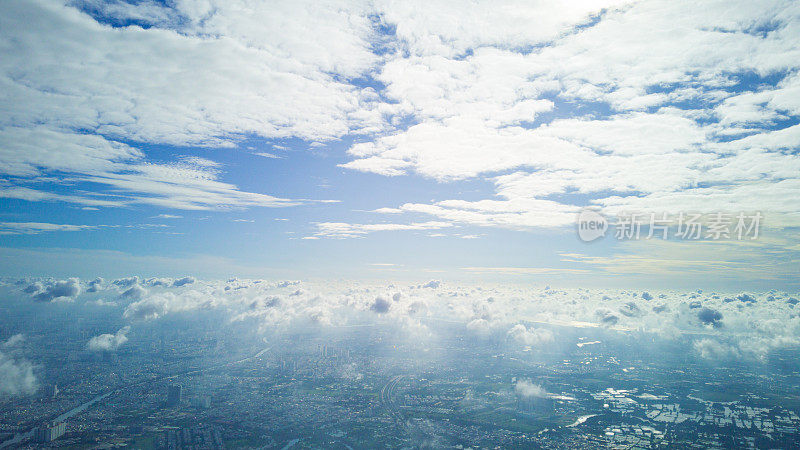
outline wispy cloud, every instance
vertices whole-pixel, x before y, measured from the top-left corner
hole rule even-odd
[[[0,225],[0,234],[7,235],[34,234],[38,234],[47,232],[66,231],[96,230],[99,226],[60,224],[29,222],[2,222]]]
[[[586,269],[568,268],[536,267],[465,267],[461,269],[463,270],[476,273],[496,273],[518,275],[560,274],[584,274],[590,271]]]
[[[452,223],[444,222],[430,221],[428,222],[422,222],[405,224],[393,223],[367,224],[354,224],[334,222],[325,222],[316,224],[318,230],[315,234],[316,237],[349,238],[361,237],[370,233],[385,231],[413,231],[439,229],[452,227]]]
[[[265,152],[258,152],[260,153],[255,153],[255,155],[267,158],[274,159],[282,159],[285,157],[278,155],[274,154]]]

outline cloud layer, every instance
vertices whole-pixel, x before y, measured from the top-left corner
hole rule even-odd
[[[126,334],[130,331],[130,327],[126,326],[119,330],[114,334],[102,334],[91,338],[87,343],[87,349],[94,351],[104,352],[114,351],[124,344],[128,341]]]
[[[328,331],[354,326],[377,326],[395,330],[406,339],[429,340],[453,327],[477,339],[492,340],[509,351],[534,352],[551,351],[580,344],[568,330],[590,330],[599,336],[606,332],[623,336],[632,333],[647,333],[653,337],[687,345],[695,357],[718,361],[735,358],[760,364],[776,349],[800,346],[800,318],[796,294],[777,291],[761,292],[643,291],[603,289],[552,289],[510,284],[498,285],[449,284],[438,281],[416,284],[376,284],[339,281],[321,283],[235,279],[224,281],[197,280],[185,284],[176,279],[130,277],[105,283],[72,279],[8,284],[12,296],[23,296],[33,303],[39,294],[28,286],[76,286],[79,293],[60,306],[102,308],[105,315],[114,314],[125,324],[117,333],[94,336],[86,345],[91,351],[114,351],[127,342],[133,329],[161,320],[186,320],[189,327],[196,314],[212,314],[221,326],[241,326],[269,335],[298,329]],[[7,350],[24,341],[14,336],[6,344]],[[123,295],[138,287],[138,296]],[[21,364],[10,360],[9,367]],[[100,286],[94,292],[87,286]]]

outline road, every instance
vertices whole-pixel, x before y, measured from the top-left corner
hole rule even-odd
[[[381,403],[398,423],[401,427],[405,427],[405,421],[397,407],[394,398],[396,392],[396,388],[399,382],[404,376],[402,375],[398,375],[393,378],[381,388],[379,399]]]

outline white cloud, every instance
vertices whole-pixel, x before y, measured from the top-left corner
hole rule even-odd
[[[483,336],[487,336],[490,332],[491,326],[490,322],[485,319],[481,318],[477,318],[465,324],[467,329],[474,332],[479,335]]]
[[[189,276],[187,276],[173,281],[172,286],[176,287],[180,287],[192,284],[196,282],[196,278]]]
[[[587,273],[589,270],[576,268],[563,268],[541,267],[464,267],[462,270],[475,273],[496,273],[520,275],[545,274],[553,274],[566,273],[570,274]]]
[[[92,194],[59,194],[23,185],[19,178],[1,189],[0,196],[22,199],[68,201],[92,207],[143,204],[180,209],[207,209],[223,207],[291,206],[297,203],[263,194],[240,191],[236,186],[218,181],[218,163],[205,158],[185,157],[174,163],[151,163],[140,150],[117,141],[229,147],[244,135],[329,140],[351,133],[374,131],[382,128],[382,112],[375,93],[340,81],[338,77],[356,77],[379,60],[370,50],[371,22],[361,4],[282,2],[263,9],[225,1],[203,6],[181,1],[169,8],[146,2],[140,4],[77,2],[96,15],[115,20],[133,20],[155,26],[146,29],[134,26],[113,29],[58,1],[10,2],[0,20],[2,51],[0,59],[0,117],[0,173],[17,177],[36,177],[57,172],[94,185]],[[113,193],[111,198],[98,193]]]
[[[507,336],[519,344],[528,347],[535,347],[547,343],[552,342],[554,339],[553,333],[545,329],[528,328],[522,324],[516,324],[507,332]]]
[[[38,381],[33,369],[33,365],[25,359],[21,358],[15,358],[0,352],[0,395],[6,395],[17,396],[34,394],[38,389]]]
[[[282,159],[285,157],[266,152],[258,152],[260,153],[255,153],[255,155],[267,158],[274,159]]]
[[[2,222],[0,225],[0,235],[37,234],[45,232],[64,231],[76,231],[97,229],[97,226],[60,224],[29,222]]]
[[[397,27],[397,45],[405,51],[391,56],[377,77],[387,85],[386,92],[412,120],[413,125],[352,146],[348,152],[354,159],[342,167],[392,176],[413,173],[443,181],[496,175],[494,179],[499,200],[485,200],[498,205],[521,203],[521,212],[498,216],[475,201],[448,208],[440,203],[381,208],[376,212],[394,212],[398,209],[429,213],[444,220],[510,228],[566,225],[574,208],[567,200],[545,201],[544,196],[578,192],[613,211],[625,209],[652,210],[759,210],[771,212],[773,227],[797,225],[798,163],[796,157],[798,125],[772,131],[776,123],[800,116],[797,34],[800,10],[795,3],[776,1],[756,7],[744,1],[732,9],[730,2],[712,2],[689,14],[685,3],[659,1],[611,5],[589,26],[574,28],[607,5],[581,4],[568,11],[554,10],[550,3],[492,5],[477,3],[447,13],[465,16],[463,22],[439,23],[437,14],[410,14],[410,6],[382,4],[387,21]],[[535,17],[542,29],[518,31],[515,25],[520,17]],[[746,80],[753,75],[774,77],[779,81],[773,86]],[[413,10],[436,11],[443,4],[426,2]],[[537,123],[539,116],[552,111],[557,118]],[[524,217],[524,211],[536,211],[535,217]]]
[[[7,120],[18,124],[33,123],[47,117],[50,123],[72,128],[83,128],[132,140],[183,145],[225,145],[228,137],[247,132],[269,137],[297,136],[312,139],[336,137],[363,125],[347,117],[358,110],[363,97],[350,85],[336,81],[330,72],[352,77],[371,66],[376,58],[369,50],[367,40],[371,27],[357,5],[285,2],[266,9],[224,2],[207,5],[206,11],[194,10],[186,2],[175,5],[188,24],[180,30],[130,27],[115,29],[101,25],[88,16],[52,1],[10,3],[3,17],[4,38],[19,43],[3,57],[2,80],[9,103]],[[54,64],[59,65],[59,72],[46,69]],[[323,46],[312,42],[338,43]],[[102,66],[103,70],[84,70]]]
[[[126,326],[117,331],[115,334],[102,334],[91,338],[87,343],[87,347],[89,350],[98,352],[105,351],[105,352],[114,351],[124,344],[128,341],[127,334],[130,330],[130,326]]]
[[[216,307],[221,304],[220,300],[205,293],[197,290],[193,290],[177,294],[169,292],[154,294],[132,303],[127,306],[123,314],[125,318],[133,320],[154,320],[173,312],[191,311],[199,309],[207,309]]]
[[[70,278],[65,280],[56,280],[47,282],[44,286],[36,283],[32,284],[38,289],[31,291],[34,300],[43,302],[60,301],[73,301],[81,292],[80,282],[78,278]]]
[[[183,216],[171,214],[160,214],[158,215],[153,217],[153,218],[164,219],[179,219],[183,218]]]
[[[94,194],[56,194],[37,188],[18,186],[0,186],[0,197],[17,198],[32,201],[57,201],[96,206],[124,206],[134,204],[146,204],[170,208],[196,210],[229,207],[263,206],[268,207],[292,206],[300,203],[267,195],[240,191],[236,186],[219,181],[219,173],[215,166],[197,158],[183,158],[168,164],[147,162],[142,153],[126,145],[111,141],[99,136],[80,134],[67,131],[55,131],[40,127],[24,129],[18,127],[0,128],[0,171],[16,176],[39,177],[54,171],[69,173],[72,181],[89,183],[100,189],[109,189],[112,196]]]
[[[385,314],[390,311],[391,306],[391,302],[382,296],[378,296],[370,307],[370,309],[376,313],[381,314]]]
[[[438,218],[454,222],[480,226],[522,229],[533,227],[556,227],[573,224],[579,208],[548,200],[516,198],[511,200],[482,200],[476,201],[450,200],[438,202],[434,204],[413,204],[409,203],[399,206],[402,211],[429,214]]]
[[[797,303],[792,294],[775,290],[768,292],[712,292],[649,289],[650,301],[643,296],[641,289],[632,290],[534,287],[530,283],[472,284],[442,283],[438,281],[402,285],[331,280],[315,282],[287,282],[239,279],[212,281],[198,279],[188,287],[172,288],[172,280],[150,280],[150,290],[139,299],[119,299],[125,308],[121,318],[129,321],[158,320],[169,316],[192,323],[200,313],[212,315],[223,325],[231,321],[247,323],[265,333],[281,332],[300,326],[303,330],[371,324],[378,324],[403,336],[414,334],[416,339],[435,337],[447,332],[439,324],[442,319],[483,339],[496,339],[498,344],[506,343],[508,352],[523,352],[543,348],[554,351],[564,347],[574,348],[576,334],[563,332],[565,328],[602,329],[604,334],[636,330],[674,340],[696,356],[714,362],[739,356],[754,362],[764,362],[772,352],[800,344],[800,318],[796,315]],[[123,331],[98,337],[96,348],[111,348],[123,342],[128,332]],[[75,306],[104,297],[101,292],[75,296]],[[25,348],[17,344],[2,348],[7,353]]]
[[[588,22],[591,16],[598,14],[605,8],[624,5],[624,1],[579,1],[566,3],[555,1],[528,2],[524,1],[507,1],[500,4],[489,2],[475,2],[454,7],[453,3],[445,0],[427,1],[418,0],[402,2],[378,1],[376,7],[382,14],[387,23],[395,25],[401,46],[416,55],[440,55],[444,57],[455,57],[471,49],[482,46],[524,49],[552,40],[571,30],[574,26]]]
[[[324,222],[316,224],[318,230],[314,236],[308,238],[324,237],[341,238],[346,238],[361,237],[370,233],[384,231],[413,230],[426,230],[446,228],[453,226],[452,224],[447,222],[430,221],[405,224],[390,223],[372,224],[355,224],[332,222]]]
[[[138,300],[142,298],[147,295],[148,291],[144,288],[138,284],[135,284],[121,293],[120,298],[124,299],[133,300]]]
[[[306,2],[278,1],[268,8],[240,1],[178,2],[171,4],[82,1],[75,3],[101,20],[54,1],[10,2],[0,20],[3,47],[0,70],[0,173],[10,178],[0,183],[0,198],[69,202],[90,208],[140,205],[189,210],[292,206],[305,202],[245,191],[226,181],[222,166],[211,159],[180,155],[156,163],[137,147],[142,143],[229,148],[249,136],[271,139],[300,138],[314,148],[346,136],[354,138],[342,167],[389,176],[415,174],[444,182],[490,177],[496,196],[387,206],[374,211],[387,214],[414,213],[432,215],[437,221],[387,224],[319,223],[312,238],[355,237],[382,230],[434,230],[460,224],[518,229],[563,227],[572,224],[579,205],[568,197],[577,194],[609,210],[760,210],[770,214],[770,227],[799,225],[800,162],[796,158],[800,96],[800,7],[794,2],[709,2],[700,11],[686,3],[658,0],[647,2],[474,2],[456,7],[447,1]],[[55,174],[91,188],[57,193],[31,182]],[[111,27],[102,21],[132,21],[150,26]],[[363,78],[385,87],[364,88]],[[383,36],[376,25],[393,32]]]
[[[517,396],[524,398],[543,398],[548,396],[546,390],[539,385],[534,383],[527,379],[519,379],[515,384],[514,389]]]

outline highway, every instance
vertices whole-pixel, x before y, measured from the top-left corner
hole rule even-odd
[[[400,427],[405,427],[405,420],[398,409],[394,399],[396,392],[396,388],[399,382],[404,377],[402,374],[394,377],[381,388],[379,399],[381,404],[385,407],[390,414],[397,422]]]

